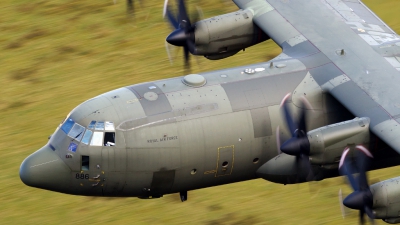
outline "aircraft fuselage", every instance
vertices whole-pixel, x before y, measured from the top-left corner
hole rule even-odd
[[[70,194],[98,196],[133,196],[145,198],[159,197],[165,194],[191,190],[257,178],[255,173],[259,167],[279,153],[279,144],[290,137],[289,133],[284,122],[281,118],[279,104],[286,93],[293,93],[291,103],[292,111],[296,112],[296,104],[302,96],[306,97],[313,109],[308,119],[308,127],[311,129],[353,118],[352,115],[321,89],[298,60],[291,60],[276,60],[271,66],[270,62],[249,66],[140,84],[122,88],[106,93],[85,102],[74,109],[51,137],[47,145],[27,158],[21,166],[20,175],[23,182],[27,185]]]

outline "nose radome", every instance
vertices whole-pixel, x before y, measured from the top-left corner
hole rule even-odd
[[[22,163],[20,169],[20,178],[24,184],[30,186],[54,191],[63,192],[67,192],[70,184],[71,176],[71,170],[62,160],[51,148],[46,145],[26,158]]]

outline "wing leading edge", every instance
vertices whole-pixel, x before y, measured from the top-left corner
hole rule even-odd
[[[253,21],[284,50],[279,58],[295,58],[302,62],[322,89],[329,92],[351,112],[358,117],[369,117],[371,121],[370,127],[372,132],[379,137],[400,154],[400,151],[400,94],[397,87],[400,82],[400,40],[397,34],[385,24],[363,4],[357,0],[342,1],[338,0],[311,0],[306,2],[293,0],[233,0],[242,9],[251,9],[254,13]]]

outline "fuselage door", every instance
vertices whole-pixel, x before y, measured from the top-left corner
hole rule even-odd
[[[126,161],[127,163],[126,154],[126,149],[124,143],[123,133],[119,132],[105,132],[104,139],[104,145],[102,148],[102,160],[104,175],[104,185],[103,189],[105,195],[120,195],[125,184],[126,177]]]

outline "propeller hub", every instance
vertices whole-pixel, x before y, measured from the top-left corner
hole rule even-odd
[[[281,147],[281,151],[289,155],[297,156],[301,154],[309,155],[310,151],[310,145],[307,136],[300,137],[296,137],[296,136],[291,138],[285,142],[283,144]]]
[[[364,193],[359,191],[355,191],[349,195],[343,200],[343,204],[347,207],[353,209],[359,210],[363,209],[364,205]]]
[[[343,204],[347,207],[353,209],[363,210],[365,206],[372,208],[373,202],[373,196],[370,190],[365,190],[367,191],[356,191],[352,193],[343,200]]]
[[[179,29],[174,30],[166,39],[167,42],[172,45],[179,46],[185,46],[187,42],[187,36],[185,30],[179,28]]]

